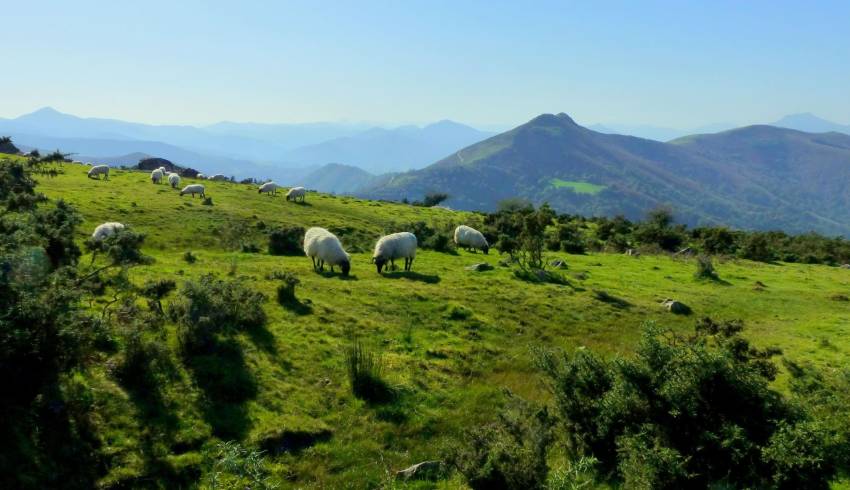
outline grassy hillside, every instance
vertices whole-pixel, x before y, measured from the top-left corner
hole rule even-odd
[[[395,272],[379,276],[369,261],[371,243],[384,232],[405,230],[410,222],[426,221],[438,228],[481,222],[478,215],[310,193],[303,205],[259,194],[253,186],[205,181],[211,207],[164,185],[151,185],[147,173],[113,170],[109,182],[86,179],[86,167],[64,164],[64,173],[54,178],[40,177],[38,189],[49,197],[69,201],[83,214],[80,242],[102,221],[121,221],[148,235],[143,250],[156,261],[133,270],[130,280],[139,283],[156,278],[190,279],[209,273],[242,277],[266,296],[267,326],[237,338],[243,355],[221,360],[219,375],[244,379],[244,394],[226,401],[212,399],[203,381],[180,364],[174,378],[156,396],[123,388],[111,375],[109,355],[92,363],[84,376],[97,389],[93,407],[104,438],[101,445],[112,458],[102,484],[154,485],[159,481],[197,478],[202,470],[203,452],[218,438],[285,450],[268,453],[275,474],[286,488],[388,487],[393,471],[421,461],[441,458],[441,448],[465,429],[491,419],[501,403],[503,387],[531,400],[548,401],[528,350],[534,346],[589,346],[609,354],[628,354],[635,346],[642,321],[651,320],[685,331],[701,316],[744,319],[748,335],[759,346],[779,346],[791,360],[809,360],[823,367],[845,366],[850,346],[850,302],[840,300],[850,287],[849,270],[820,266],[732,261],[717,264],[722,282],[703,282],[693,279],[693,261],[662,256],[552,255],[567,260],[570,285],[532,284],[516,279],[510,269],[500,266],[498,254],[419,252],[411,273]],[[352,277],[315,273],[304,256],[271,256],[265,253],[265,229],[292,226],[325,226],[338,234],[352,254]],[[346,376],[343,352],[353,335],[384,354],[386,379],[398,389],[398,399],[388,404],[367,404],[352,396]],[[291,271],[302,281],[296,291],[301,306],[281,307],[274,299],[278,281],[265,278],[272,271]],[[671,315],[657,304],[665,298],[676,298],[693,308],[692,316]],[[490,272],[471,272],[464,267],[483,261],[496,267]],[[239,243],[261,245],[261,253],[230,251]],[[597,290],[623,300],[617,303],[599,301]],[[460,486],[458,477],[437,484],[448,489]],[[189,249],[199,258],[194,264],[182,259]],[[176,345],[173,326],[167,326],[169,345]]]

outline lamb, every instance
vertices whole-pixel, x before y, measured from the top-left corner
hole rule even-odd
[[[462,246],[469,250],[478,249],[482,250],[484,254],[488,254],[489,250],[489,245],[482,233],[475,229],[465,225],[459,225],[454,232],[454,241],[457,246]]]
[[[299,197],[303,203],[305,198],[306,193],[306,189],[303,187],[294,187],[289,190],[286,196],[286,200],[289,201],[291,200],[297,202]]]
[[[258,193],[265,193],[273,195],[276,195],[276,189],[280,187],[274,182],[268,182],[261,185],[258,190]]]
[[[151,179],[152,183],[157,184],[161,182],[163,175],[162,171],[160,169],[156,169],[151,172]]]
[[[388,261],[394,266],[394,260],[400,258],[405,258],[405,271],[410,271],[416,254],[417,243],[417,239],[414,234],[407,232],[401,232],[385,236],[379,239],[375,246],[372,260],[376,265],[379,275]]]
[[[96,227],[92,235],[92,239],[96,241],[100,241],[112,235],[125,228],[124,224],[116,222],[106,222]]]
[[[183,196],[185,194],[191,194],[194,199],[194,194],[199,194],[201,198],[205,198],[205,189],[204,185],[200,184],[192,184],[184,187],[180,192],[180,196]]]
[[[208,180],[217,181],[223,181],[228,180],[226,176],[222,174],[216,174],[209,177],[208,176]]]
[[[168,181],[172,188],[176,189],[179,185],[181,181],[181,180],[180,176],[176,173],[171,172],[173,173],[169,173],[167,177]]]
[[[100,175],[104,175],[104,180],[108,180],[109,176],[109,165],[98,165],[92,167],[88,172],[87,176],[90,178],[100,180]]]
[[[312,259],[314,270],[318,269],[323,272],[326,261],[331,267],[331,271],[334,272],[334,266],[340,266],[343,276],[348,276],[350,269],[350,255],[345,252],[338,238],[327,230],[323,228],[316,227],[312,227],[305,232],[304,243],[304,253]]]

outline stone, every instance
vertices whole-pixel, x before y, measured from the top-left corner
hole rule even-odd
[[[488,271],[493,269],[493,266],[487,263],[478,263],[465,267],[466,270],[479,272]]]
[[[691,309],[685,304],[675,300],[671,299],[666,299],[660,304],[666,309],[670,312],[674,314],[687,314],[691,312]]]
[[[404,480],[421,479],[433,480],[438,478],[442,468],[442,462],[438,461],[425,461],[413,465],[405,469],[396,472],[396,477]]]

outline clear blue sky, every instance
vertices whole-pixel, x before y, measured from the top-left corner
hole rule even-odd
[[[476,124],[515,124],[544,112],[567,112],[580,122],[642,123],[687,128],[715,122],[765,122],[793,112],[811,112],[842,123],[850,122],[850,1],[793,2],[777,1],[470,2],[450,1],[324,2],[54,1],[4,1],[0,31],[4,75],[0,79],[0,117],[13,117],[47,105],[75,114],[159,123],[208,123],[222,120],[280,122],[335,120],[422,122],[446,118]]]

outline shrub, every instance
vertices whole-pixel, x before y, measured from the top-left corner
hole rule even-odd
[[[743,242],[738,252],[739,257],[753,261],[770,262],[776,260],[776,255],[773,249],[767,234],[755,232],[748,235]]]
[[[183,255],[183,260],[188,263],[191,264],[195,263],[197,260],[197,256],[194,255],[192,251],[186,251]]]
[[[279,304],[283,305],[297,301],[295,290],[300,281],[293,273],[285,272],[275,278],[281,280],[281,284],[277,287],[277,300]]]
[[[383,378],[383,359],[381,355],[365,347],[360,341],[355,339],[345,350],[345,359],[348,376],[352,392],[356,397],[369,402],[378,403],[389,401],[394,395],[393,391]]]
[[[698,256],[696,260],[696,270],[694,274],[695,279],[701,280],[705,279],[710,280],[718,280],[719,276],[715,270],[713,264],[711,257],[707,256]]]
[[[161,301],[164,297],[176,288],[175,280],[165,279],[155,281],[148,281],[141,287],[139,291],[141,295],[148,299],[152,310],[162,314],[163,312]]]
[[[305,231],[303,227],[286,227],[273,230],[269,233],[268,252],[271,255],[293,255],[303,253],[302,248],[302,243]]]
[[[552,441],[552,432],[553,420],[545,408],[540,408],[509,395],[508,405],[500,414],[497,421],[467,432],[462,441],[449,449],[446,459],[463,477],[472,489],[543,489],[546,482],[548,472],[547,453]]]
[[[211,206],[213,205],[213,201],[211,197],[205,197],[202,202],[202,205]]]
[[[208,469],[206,479],[207,488],[212,490],[238,488],[269,490],[278,488],[277,482],[271,477],[262,451],[244,448],[234,441],[218,443],[214,449],[206,455]]]
[[[450,197],[445,193],[441,193],[433,192],[425,194],[423,201],[415,201],[413,204],[414,206],[431,207],[438,205]]]

